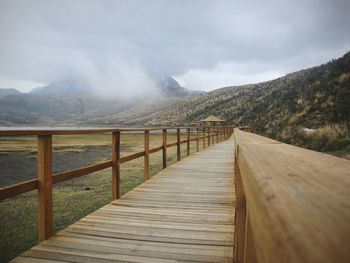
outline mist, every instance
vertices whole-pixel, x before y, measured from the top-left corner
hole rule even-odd
[[[99,63],[82,54],[78,54],[73,62],[72,69],[73,75],[86,85],[90,92],[102,99],[113,99],[124,100],[159,97],[159,92],[156,80],[149,74],[140,60],[116,54],[108,56],[103,63]]]
[[[243,84],[264,81],[304,68],[317,65],[341,56],[350,49],[349,17],[350,1],[346,0],[286,0],[282,4],[276,0],[258,1],[230,1],[226,0],[214,1],[140,1],[77,0],[73,1],[13,0],[1,0],[0,5],[0,88],[18,88],[25,92],[35,83],[51,83],[73,75],[77,76],[96,92],[96,96],[110,97],[110,93],[121,98],[151,96],[155,91],[155,83],[164,76],[173,76],[188,89],[213,90],[222,86]]]

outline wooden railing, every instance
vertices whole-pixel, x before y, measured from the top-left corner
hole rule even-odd
[[[199,151],[199,144],[202,139],[204,149],[206,146],[206,139],[209,147],[210,145],[229,138],[233,132],[233,127],[215,126],[207,127],[187,127],[153,128],[93,129],[40,129],[26,130],[22,129],[4,130],[0,130],[0,136],[13,136],[36,135],[38,140],[38,174],[37,179],[35,179],[0,188],[0,201],[24,193],[38,189],[39,241],[43,241],[53,235],[52,189],[53,184],[85,175],[111,167],[112,167],[112,198],[116,199],[120,197],[120,165],[131,160],[144,156],[144,180],[148,180],[150,176],[150,154],[162,151],[162,167],[167,168],[167,148],[176,146],[177,152],[177,161],[181,160],[181,144],[186,143],[187,147],[187,155],[190,155],[190,142],[196,141],[196,150]],[[52,136],[57,135],[97,134],[98,133],[112,133],[112,156],[111,160],[55,174],[52,173]],[[144,132],[144,150],[140,152],[135,153],[122,157],[120,156],[121,136],[123,132]],[[162,135],[162,144],[161,146],[150,149],[150,132],[161,131]],[[167,131],[176,129],[176,134],[177,142],[167,144]],[[187,140],[181,140],[181,130],[187,131]],[[195,130],[195,138],[190,138]],[[199,135],[202,131],[202,136]]]
[[[289,145],[247,132],[235,128],[234,135],[236,143],[235,174],[236,207],[235,220],[235,262],[260,262],[264,263],[285,262],[350,262],[350,161]]]

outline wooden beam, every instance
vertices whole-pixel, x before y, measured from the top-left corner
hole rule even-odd
[[[118,131],[112,133],[112,200],[120,198],[121,193],[120,192],[120,132]]]
[[[111,160],[100,163],[91,165],[90,165],[80,168],[63,172],[55,174],[54,174],[52,179],[53,183],[53,184],[68,180],[79,177],[108,168],[112,166],[112,162]]]
[[[149,151],[149,131],[145,131],[144,136],[144,149],[145,153],[144,160],[144,181],[148,180],[150,177],[150,171],[149,156],[150,152]]]
[[[181,144],[180,141],[180,129],[177,129],[177,161],[180,161],[181,159],[181,153],[180,149],[181,151],[180,144]]]
[[[167,148],[176,146],[179,144],[176,142],[172,143],[166,145]]]
[[[12,185],[7,186],[0,188],[0,201],[5,199],[13,197],[18,195],[24,193],[37,189],[38,189],[38,180],[36,179],[32,179],[34,180],[31,180],[19,183]]]
[[[187,128],[187,156],[191,155],[190,154],[190,142],[191,128]]]
[[[39,242],[43,241],[49,238],[53,235],[53,223],[52,200],[52,135],[38,135],[38,154],[37,158],[38,164],[38,215],[39,221],[38,225],[39,231]]]
[[[239,148],[237,144],[236,148],[236,152],[234,168],[234,173],[235,191],[236,195],[235,208],[235,225],[234,240],[235,246],[234,253],[235,263],[244,263],[245,247],[245,240],[246,234],[245,236],[246,224],[246,201],[243,187],[242,183],[241,174],[239,169],[237,160],[238,158],[238,150]]]
[[[211,130],[212,139],[211,137],[212,146],[215,142],[215,127],[212,127],[212,132]]]
[[[208,147],[210,147],[211,143],[211,138],[210,140],[211,136],[211,132],[210,134],[211,131],[211,129],[209,126],[208,128]]]
[[[256,259],[261,263],[288,261],[292,263],[303,262],[307,263],[320,262],[350,262],[350,230],[349,226],[350,218],[350,188],[350,162],[344,159],[278,142],[255,134],[235,129],[234,133],[236,141],[239,145],[237,158],[246,202],[246,216],[245,253],[246,257],[244,262],[250,262]],[[236,231],[240,229],[236,222]]]
[[[149,150],[150,155],[151,154],[162,150],[163,149],[163,145],[161,145],[161,146],[150,149]]]
[[[205,132],[205,128],[202,129],[202,133],[203,137],[202,135],[203,139],[203,149],[207,148],[206,147],[206,139]]]
[[[196,131],[196,149],[198,153],[199,151],[199,129],[197,126]]]
[[[162,143],[163,141],[162,148],[162,156],[163,168],[164,170],[167,166],[167,129],[163,129],[162,134]]]
[[[143,151],[141,152],[139,152],[131,154],[126,156],[120,157],[119,162],[119,164],[121,164],[129,161],[132,160],[145,156],[145,152]]]

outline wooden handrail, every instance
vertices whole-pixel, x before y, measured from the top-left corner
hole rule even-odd
[[[96,164],[90,165],[80,168],[63,172],[55,174],[52,177],[53,184],[61,182],[75,178],[93,173],[98,171],[103,170],[112,166],[112,162],[113,161],[110,160]]]
[[[37,190],[38,188],[38,179],[33,179],[31,180],[30,180],[11,185],[0,188],[0,200],[2,200],[16,196],[33,190]]]
[[[210,132],[211,128],[205,127],[196,127],[196,138],[191,138],[191,127],[163,127],[161,128],[117,128],[63,129],[59,128],[55,129],[22,129],[20,128],[0,130],[0,136],[13,136],[34,135],[38,136],[38,179],[31,180],[0,188],[0,201],[24,193],[38,189],[39,236],[39,240],[42,241],[53,235],[52,192],[52,185],[61,182],[112,167],[112,199],[116,199],[120,197],[120,165],[137,158],[144,157],[144,181],[150,178],[150,165],[149,158],[151,153],[152,154],[162,150],[163,168],[167,168],[167,148],[177,146],[177,160],[181,159],[181,150],[180,145],[187,142],[187,155],[190,155],[190,141],[197,141],[197,152],[199,149],[199,140],[203,140],[203,147],[204,149],[206,138],[210,143],[210,136],[214,136]],[[90,134],[95,133],[112,133],[112,159],[106,161],[71,170],[58,173],[52,175],[52,135]],[[133,153],[122,157],[120,156],[121,136],[122,132],[144,132],[144,151]],[[162,131],[162,145],[154,148],[150,149],[150,131]],[[175,130],[177,139],[175,143],[167,143],[167,130]],[[225,128],[223,134],[226,139],[233,132],[233,128]],[[187,130],[187,140],[181,140],[181,130]],[[203,136],[199,138],[199,130],[202,129]],[[204,129],[208,129],[208,136],[205,136]]]
[[[235,178],[236,207],[235,212],[235,263],[248,262],[350,262],[350,252],[349,248],[350,238],[350,161],[321,153],[285,144],[251,133],[235,129],[234,135],[236,143]]]

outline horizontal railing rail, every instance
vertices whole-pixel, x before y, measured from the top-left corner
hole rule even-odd
[[[248,262],[343,262],[350,262],[350,161],[321,153],[289,145],[244,131],[235,128],[234,133],[236,151],[235,164],[235,189],[236,197],[235,220],[235,263]]]
[[[38,174],[37,179],[31,180],[0,188],[0,201],[9,198],[34,190],[38,190],[39,238],[40,242],[52,236],[53,232],[52,189],[53,184],[90,174],[108,168],[112,167],[112,199],[116,199],[120,197],[120,165],[129,161],[142,157],[144,157],[144,181],[150,179],[150,154],[162,151],[162,168],[167,168],[167,148],[172,147],[177,147],[176,151],[177,161],[181,160],[181,144],[187,143],[187,155],[190,155],[190,143],[196,141],[196,150],[199,151],[199,144],[201,139],[203,142],[203,148],[210,145],[229,138],[233,132],[233,128],[228,126],[199,126],[197,127],[172,127],[150,128],[109,128],[67,129],[48,129],[44,128],[38,129],[24,129],[18,128],[4,129],[0,129],[0,136],[37,136],[38,144],[38,151],[37,155],[38,167]],[[52,136],[57,135],[74,135],[95,134],[98,133],[112,133],[112,159],[100,163],[88,165],[80,168],[53,174],[52,169]],[[140,133],[141,131],[144,135],[144,150],[121,157],[120,155],[121,137],[121,133]],[[150,149],[150,132],[159,132],[162,136],[162,145]],[[172,143],[167,143],[167,135],[172,129],[176,135],[176,142]],[[186,131],[187,136],[187,140],[181,140],[181,131]],[[196,138],[190,138],[194,134]],[[201,132],[203,136],[199,136]]]

